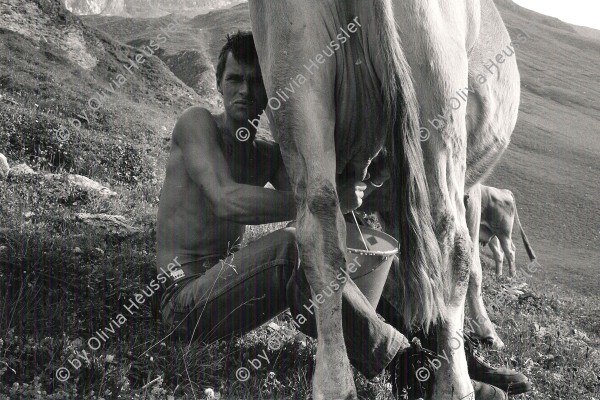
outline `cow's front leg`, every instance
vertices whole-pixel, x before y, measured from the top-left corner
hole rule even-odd
[[[515,252],[515,247],[512,241],[511,232],[509,232],[505,235],[500,235],[498,238],[501,247],[503,251],[507,258],[509,269],[509,277],[513,279],[516,275]]]
[[[313,400],[356,399],[356,391],[342,331],[342,294],[345,280],[339,278],[345,269],[345,223],[340,209],[336,186],[335,119],[335,60],[330,60],[308,74],[303,66],[306,62],[305,56],[319,53],[319,44],[310,39],[309,34],[324,27],[314,26],[306,28],[315,22],[307,20],[290,27],[285,24],[252,25],[266,88],[271,99],[277,100],[276,90],[290,86],[290,81],[305,73],[305,81],[294,86],[296,92],[288,101],[270,102],[271,108],[267,110],[273,134],[279,144],[295,197],[297,209],[297,240],[300,252],[301,266],[312,289],[312,305],[303,312],[315,315],[317,326],[317,347],[316,364],[313,380]],[[267,20],[267,16],[277,15],[283,8],[279,2],[262,2],[259,8],[254,1],[249,4],[254,21]],[[291,14],[300,15],[302,3],[291,3],[284,9]]]
[[[467,297],[471,316],[470,320],[470,324],[474,332],[475,336],[486,342],[491,343],[494,348],[499,349],[503,348],[504,344],[497,334],[485,308],[482,295],[482,270],[479,252],[479,232],[481,220],[481,192],[480,185],[478,184],[469,190],[465,201],[467,222],[473,245],[472,262]]]
[[[301,266],[304,270],[312,290],[312,303],[306,311],[316,315],[318,340],[315,371],[313,379],[313,399],[356,399],[353,377],[350,367],[343,338],[341,307],[342,303],[343,275],[341,271],[345,270],[345,259],[342,243],[345,243],[345,223],[339,208],[334,182],[323,177],[309,173],[306,178],[307,184],[304,195],[300,194],[300,206],[297,231],[297,236],[301,257]]]

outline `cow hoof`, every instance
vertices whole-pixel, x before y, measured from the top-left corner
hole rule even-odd
[[[355,391],[351,391],[343,395],[338,394],[334,395],[330,394],[316,394],[313,398],[316,400],[359,400]]]

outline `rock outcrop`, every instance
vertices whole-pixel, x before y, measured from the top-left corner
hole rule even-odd
[[[13,177],[17,177],[27,175],[32,175],[37,173],[27,165],[27,164],[22,163],[24,164],[19,164],[11,168],[9,173],[11,178]]]
[[[61,187],[74,189],[80,192],[98,196],[105,199],[116,196],[118,194],[107,187],[87,177],[76,174],[67,174],[39,173],[34,171],[27,164],[19,164],[10,169],[10,176],[11,180],[17,178],[29,175],[34,175],[42,178],[46,181],[50,183],[55,187]],[[0,154],[0,175],[2,168],[2,154]]]
[[[81,175],[73,174],[64,175],[58,174],[45,174],[44,178],[48,180],[66,180],[67,185],[71,186],[81,191],[86,193],[99,195],[100,197],[107,198],[112,197],[117,195],[117,193],[91,179]]]
[[[116,234],[117,236],[126,237],[143,231],[142,229],[133,226],[129,224],[125,217],[120,215],[100,214],[78,213],[75,216],[77,220],[85,223],[91,226],[102,229],[110,233]]]
[[[3,154],[0,153],[0,181],[5,181],[8,176],[10,168],[8,162],[6,158]]]

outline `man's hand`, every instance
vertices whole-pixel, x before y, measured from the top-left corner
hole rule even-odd
[[[360,207],[363,203],[363,199],[389,179],[389,173],[385,171],[377,177],[379,184],[373,186],[373,180],[369,180],[371,176],[367,175],[365,179],[369,179],[368,184],[361,181],[357,181],[341,185],[337,187],[337,191],[340,204],[340,207],[342,214],[346,214]],[[287,227],[296,227],[295,220],[287,224]]]
[[[364,196],[364,192],[367,188],[367,185],[363,182],[357,181],[353,182],[339,186],[337,191],[340,203],[340,208],[343,214],[348,213],[360,207],[362,203]]]

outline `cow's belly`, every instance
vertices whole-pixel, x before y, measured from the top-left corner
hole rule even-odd
[[[479,241],[486,244],[489,243],[490,239],[494,236],[490,228],[484,223],[483,222],[480,226],[479,237]]]
[[[469,87],[475,91],[468,94],[467,107],[467,128],[468,136],[466,186],[471,187],[484,179],[501,156],[508,145],[517,120],[520,97],[520,78],[514,50],[510,45],[511,39],[500,16],[491,0],[481,0],[482,16],[480,36],[476,41],[469,57]],[[499,55],[503,57],[503,63],[491,62]],[[504,32],[500,36],[493,33],[496,31]]]

